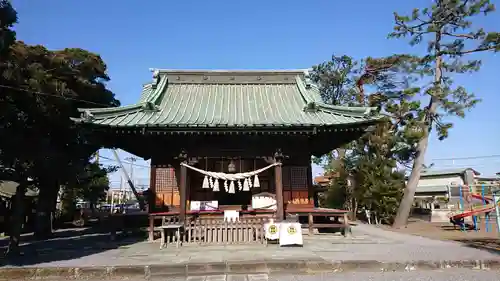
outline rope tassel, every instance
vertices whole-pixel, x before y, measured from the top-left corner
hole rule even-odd
[[[210,188],[209,183],[208,177],[206,176],[205,176],[202,184],[202,188],[205,189]]]
[[[235,188],[234,181],[230,181],[228,193],[233,194],[235,193]]]
[[[258,176],[259,175],[255,175],[254,180],[253,187],[260,187],[260,182]]]
[[[250,189],[249,182],[251,181],[247,178],[244,179],[243,187],[243,191],[249,191]]]
[[[219,184],[219,180],[224,180],[224,188],[227,192],[231,193],[235,193],[235,185],[234,181],[237,181],[238,187],[239,190],[248,191],[253,187],[260,187],[260,182],[258,176],[258,174],[272,167],[277,165],[281,165],[281,163],[274,163],[260,169],[254,171],[242,173],[230,174],[223,173],[219,172],[212,172],[203,170],[189,165],[185,163],[181,163],[181,165],[198,172],[205,176],[202,184],[202,188],[212,188],[214,192],[220,191]],[[241,181],[241,180],[243,180],[243,187]],[[229,186],[227,181],[230,181]],[[252,177],[254,178],[252,183]]]

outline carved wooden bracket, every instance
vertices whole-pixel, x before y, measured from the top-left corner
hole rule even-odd
[[[185,149],[181,149],[181,151],[177,157],[174,158],[178,160],[180,161],[178,162],[187,162],[188,159],[186,150]]]
[[[282,162],[283,160],[288,158],[288,156],[284,155],[282,152],[281,148],[278,148],[274,154],[274,160],[277,162]]]

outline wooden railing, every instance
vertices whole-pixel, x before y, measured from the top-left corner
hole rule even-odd
[[[180,235],[181,243],[212,244],[237,244],[260,243],[264,243],[264,223],[267,222],[267,218],[260,217],[248,218],[243,217],[238,221],[225,222],[221,217],[212,218],[188,217],[186,227]],[[179,223],[178,217],[165,217],[162,225],[175,224]],[[175,233],[167,233],[165,239],[165,243],[177,243]]]

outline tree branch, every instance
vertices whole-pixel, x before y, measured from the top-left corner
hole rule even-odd
[[[475,49],[463,51],[440,51],[438,55],[452,55],[461,56],[467,54],[478,52],[493,50],[500,48],[499,47],[499,46],[489,46],[485,47],[480,47]]]
[[[460,38],[475,39],[475,37],[473,35],[469,34],[454,34],[447,32],[442,32],[443,36],[444,35]]]

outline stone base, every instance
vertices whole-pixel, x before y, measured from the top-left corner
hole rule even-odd
[[[363,272],[397,271],[401,272],[419,270],[439,270],[451,268],[457,268],[483,270],[500,270],[500,260],[443,261],[420,261],[398,262],[382,262],[373,260],[345,261],[336,261],[332,262],[322,259],[304,261],[300,260],[279,260],[211,263],[205,263],[201,264],[191,263],[172,265],[120,266],[76,268],[53,267],[39,268],[0,268],[0,275],[4,278],[13,280],[22,279],[74,279],[97,278],[102,279],[109,278],[132,277],[138,280],[148,280],[158,278],[187,277],[201,275],[247,274],[295,274],[299,275],[326,272]]]

